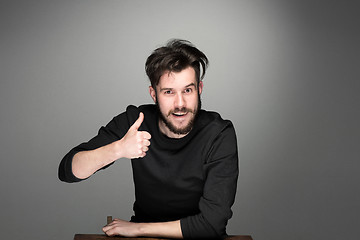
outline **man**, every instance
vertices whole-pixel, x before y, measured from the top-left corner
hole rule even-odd
[[[138,106],[128,106],[125,112],[117,116],[104,127],[100,128],[98,135],[89,141],[74,148],[64,157],[59,166],[59,179],[68,182],[76,182],[86,179],[98,170],[106,168],[117,160],[125,158],[131,159],[135,186],[135,202],[133,207],[135,215],[128,221],[116,219],[102,229],[109,236],[119,235],[128,237],[143,236],[150,236],[174,238],[220,238],[226,236],[227,221],[232,215],[231,207],[234,201],[238,174],[238,162],[236,137],[233,125],[230,121],[222,119],[218,113],[202,110],[200,96],[203,89],[203,79],[208,63],[207,57],[189,42],[182,40],[172,40],[166,46],[156,49],[146,60],[146,72],[151,82],[149,92],[155,104]]]

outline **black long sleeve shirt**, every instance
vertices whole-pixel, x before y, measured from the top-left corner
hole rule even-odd
[[[72,149],[62,160],[59,167],[59,179],[66,182],[77,182],[82,180],[75,177],[72,172],[72,158],[77,152],[95,149],[120,139],[126,134],[128,129],[137,119],[140,111],[144,113],[145,118],[139,130],[149,132],[152,137],[148,152],[144,158],[131,159],[132,164],[135,192],[134,215],[131,220],[135,222],[159,222],[180,220],[183,238],[220,238],[226,235],[226,227],[228,219],[232,216],[231,206],[233,205],[235,197],[238,173],[238,161],[236,137],[234,128],[231,122],[222,119],[218,113],[200,110],[194,126],[188,135],[179,139],[169,138],[161,133],[158,126],[158,112],[155,105],[143,105],[139,107],[129,106],[125,112],[115,117],[105,127],[101,127],[96,137]]]

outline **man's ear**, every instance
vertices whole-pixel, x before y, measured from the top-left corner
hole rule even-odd
[[[155,89],[151,86],[149,86],[149,91],[150,95],[154,102],[155,104],[156,102],[156,93]]]
[[[202,92],[203,86],[203,81],[200,81],[198,86],[199,90],[199,94],[203,93]]]

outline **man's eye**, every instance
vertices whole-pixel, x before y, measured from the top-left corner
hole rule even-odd
[[[187,93],[191,93],[192,91],[192,89],[190,88],[187,89],[186,88],[184,92]]]
[[[167,94],[171,94],[173,92],[169,90],[168,90],[163,93]]]

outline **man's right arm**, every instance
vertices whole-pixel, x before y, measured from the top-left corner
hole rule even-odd
[[[145,156],[149,146],[151,137],[149,133],[144,131],[138,131],[144,118],[144,114],[140,112],[139,117],[129,129],[123,138],[92,150],[80,151],[75,154],[72,158],[70,169],[75,178],[81,180],[89,177],[95,172],[121,158],[130,158],[128,159],[143,157]],[[64,176],[65,175],[67,166],[63,166],[64,169],[60,170],[62,164],[67,165],[62,163],[61,163],[59,169],[59,178],[64,181],[67,181]],[[64,172],[60,175],[60,171]]]
[[[75,154],[72,160],[72,171],[75,177],[81,179],[85,179],[89,177],[94,173],[100,169],[110,164],[120,158],[122,158],[121,153],[116,149],[121,149],[121,140],[119,140],[94,150],[84,151],[79,152]]]

